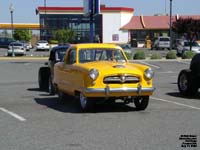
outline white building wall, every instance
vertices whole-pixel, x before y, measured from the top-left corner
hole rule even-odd
[[[122,13],[117,12],[114,12],[110,13],[103,13],[103,42],[106,43],[124,43],[128,42],[129,38],[128,31],[124,31],[120,30],[121,27],[129,22],[133,14],[125,12],[127,13],[120,12]],[[112,39],[115,37],[116,37],[116,39]],[[116,40],[117,38],[118,36],[118,40]]]

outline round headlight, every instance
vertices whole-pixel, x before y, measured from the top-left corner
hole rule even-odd
[[[144,72],[145,77],[148,79],[152,79],[154,75],[154,71],[150,68],[147,68]]]
[[[89,75],[92,80],[96,80],[99,75],[99,74],[98,70],[93,68],[92,70],[91,68]]]

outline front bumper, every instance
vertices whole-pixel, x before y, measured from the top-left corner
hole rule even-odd
[[[119,88],[111,88],[108,86],[104,88],[85,88],[84,91],[84,95],[87,97],[115,97],[132,96],[143,96],[152,95],[155,89],[155,87],[147,87],[147,88],[139,86],[136,88],[129,88],[125,87]]]
[[[14,50],[13,53],[16,55],[25,55],[26,53],[26,51],[18,50]],[[12,51],[13,50],[9,50],[7,51],[7,55],[13,54],[12,53]]]

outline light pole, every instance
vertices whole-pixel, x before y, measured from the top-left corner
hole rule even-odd
[[[11,15],[11,25],[12,35],[11,33],[12,36],[12,40],[13,38],[13,17],[14,7],[12,3],[11,3],[9,8]],[[16,56],[15,55],[14,52],[14,48],[12,43],[12,57]]]
[[[172,48],[172,0],[170,0],[170,51]]]
[[[45,40],[47,40],[47,36],[46,36],[47,32],[46,23],[46,0],[44,0],[44,6],[45,10],[44,17],[44,27],[45,31],[44,29],[44,34],[45,38],[44,36]]]

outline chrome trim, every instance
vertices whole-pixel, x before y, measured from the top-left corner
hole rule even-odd
[[[112,76],[104,77],[103,82],[106,84],[117,84],[122,83],[120,84],[125,83],[138,83],[140,81],[139,77],[135,76],[120,75],[118,76]]]
[[[84,91],[86,93],[106,93],[106,95],[109,95],[110,92],[114,93],[127,92],[137,92],[139,95],[139,93],[148,92],[153,92],[155,89],[155,87],[149,88],[143,88],[139,86],[140,87],[134,88],[125,88],[127,87],[119,88],[111,88],[108,86],[105,87],[107,88],[85,88]]]

